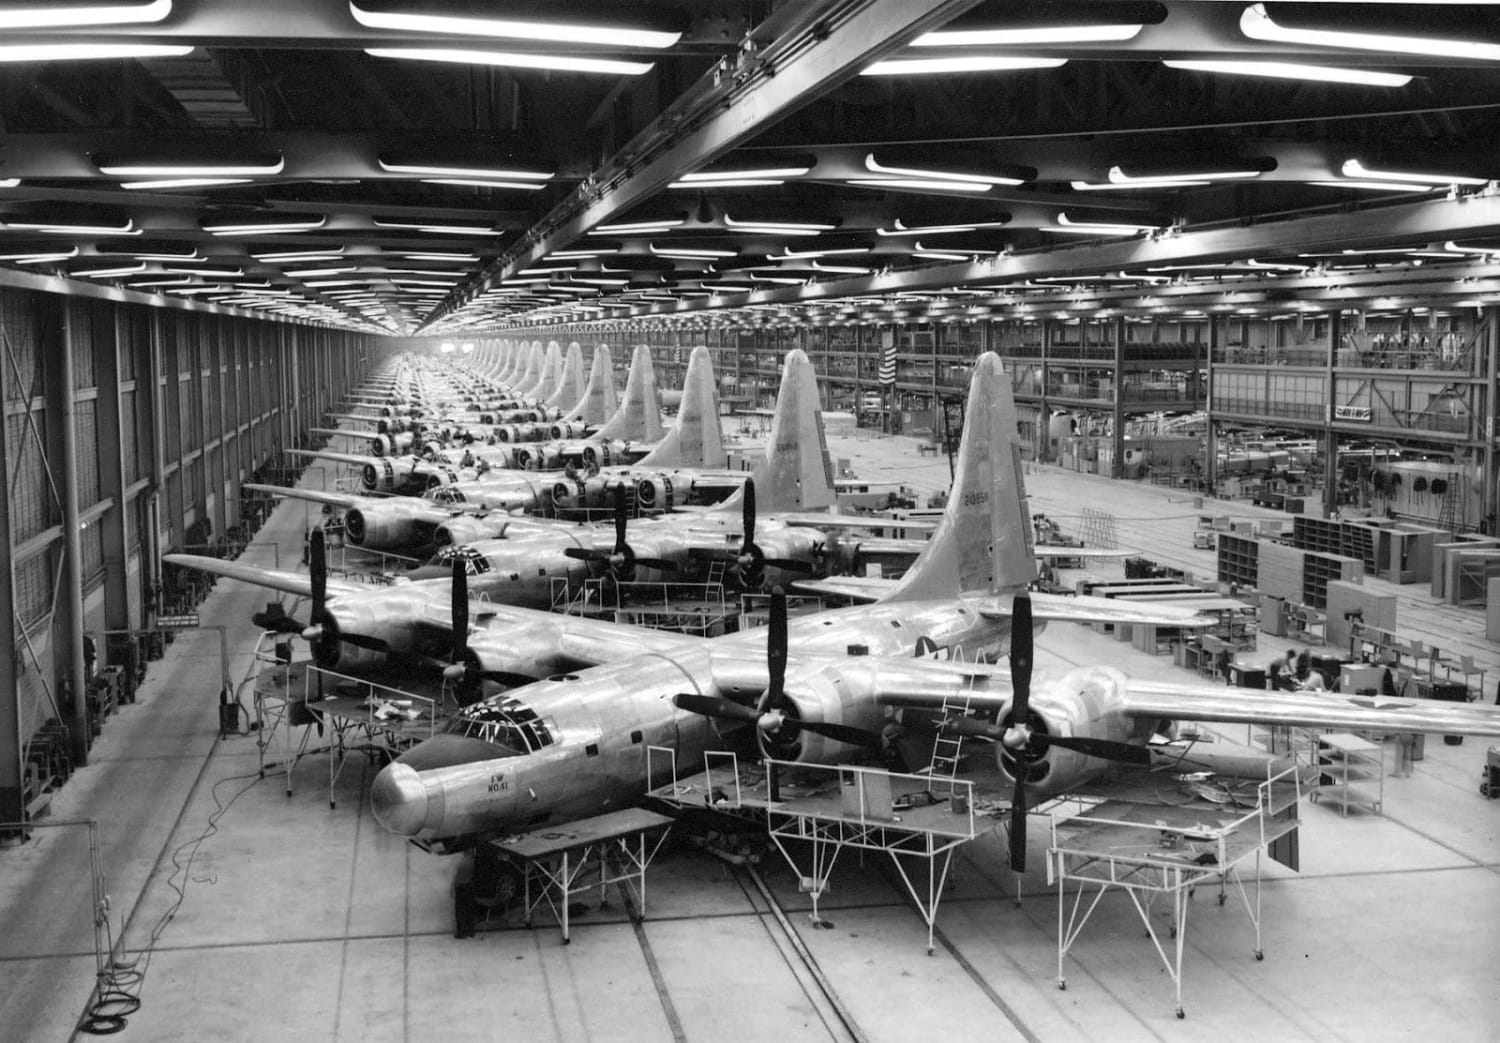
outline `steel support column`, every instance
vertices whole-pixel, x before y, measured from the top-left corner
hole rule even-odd
[[[53,621],[53,637],[63,648],[54,658],[61,668],[57,675],[58,690],[66,680],[71,690],[70,723],[73,762],[78,768],[86,764],[91,733],[87,706],[83,641],[84,619],[82,593],[82,545],[77,481],[76,396],[73,357],[76,335],[75,301],[70,298],[57,298],[62,333],[60,350],[52,352],[45,392],[48,419],[58,451],[52,465],[52,477],[62,500],[63,566],[62,582],[56,601],[58,611]]]
[[[7,488],[0,497],[0,545],[6,548],[5,560],[0,570],[0,630],[5,636],[0,642],[0,821],[17,822],[23,819],[24,737],[21,733],[20,695],[16,646],[11,637],[17,630],[13,586],[14,555],[9,510],[10,454],[6,418],[0,409],[0,459]],[[9,366],[0,363],[0,405],[8,401]]]
[[[1325,409],[1323,434],[1324,450],[1324,484],[1323,497],[1324,517],[1332,517],[1338,506],[1338,436],[1333,427],[1333,422],[1337,397],[1336,386],[1335,360],[1342,337],[1342,314],[1340,309],[1335,308],[1328,313],[1328,343],[1325,364]]]
[[[1208,331],[1209,335],[1205,395],[1206,439],[1206,457],[1204,465],[1204,471],[1207,493],[1211,496],[1216,495],[1217,464],[1217,440],[1215,416],[1213,402],[1214,374],[1214,365],[1220,349],[1219,324],[1211,315],[1208,320]]]
[[[96,418],[101,495],[114,505],[95,523],[101,527],[102,557],[104,568],[103,605],[105,629],[121,630],[130,629],[128,590],[128,545],[125,520],[133,505],[125,500],[126,485],[124,451],[127,439],[135,440],[135,430],[123,430],[120,403],[120,353],[134,349],[128,338],[128,315],[124,306],[113,306],[110,343],[102,346],[95,338]],[[96,646],[96,655],[102,659],[106,651],[102,642]]]
[[[1112,445],[1113,461],[1111,467],[1111,478],[1123,478],[1124,432],[1123,385],[1124,365],[1125,327],[1124,316],[1114,318],[1111,324],[1111,334],[1113,341],[1113,376],[1114,394],[1112,412]],[[1087,327],[1085,323],[1080,332],[1081,344],[1086,347]]]

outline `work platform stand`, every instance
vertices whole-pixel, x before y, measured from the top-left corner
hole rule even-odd
[[[827,889],[839,856],[846,847],[862,851],[882,851],[889,855],[927,929],[927,955],[933,955],[933,927],[955,849],[975,838],[973,786],[965,781],[942,779],[946,792],[941,798],[930,790],[934,780],[924,775],[898,775],[875,768],[836,767],[767,760],[766,767],[767,797],[767,831],[812,902],[812,923],[822,925],[817,904]],[[797,844],[811,848],[805,871],[794,850]],[[796,788],[782,780],[793,777],[799,779]],[[917,874],[926,866],[925,888]],[[819,775],[829,783],[820,786]]]
[[[498,855],[519,868],[523,883],[523,912],[526,925],[531,928],[535,911],[545,903],[560,925],[563,944],[570,943],[570,907],[572,898],[598,888],[602,906],[611,883],[619,888],[633,922],[645,916],[647,870],[666,837],[673,819],[645,809],[631,808],[574,822],[561,829],[542,831],[490,842]]]
[[[312,751],[307,748],[314,734],[328,733],[328,806],[336,808],[336,786],[352,752],[372,753],[386,762],[437,731],[441,719],[437,700],[321,669],[306,661],[292,662],[257,645],[255,657],[260,667],[255,679],[255,709],[258,732],[259,771],[263,778],[270,767],[280,768],[287,797],[293,794],[292,772],[298,762]],[[267,750],[279,749],[280,761],[268,767]]]
[[[1129,898],[1174,986],[1177,1018],[1186,1017],[1182,1001],[1183,958],[1190,901],[1199,885],[1217,884],[1219,905],[1224,905],[1231,890],[1238,895],[1255,931],[1254,958],[1262,961],[1261,858],[1271,845],[1297,828],[1296,811],[1301,792],[1301,777],[1294,766],[1258,785],[1255,807],[1226,817],[1223,807],[1066,798],[1053,804],[1052,843],[1048,853],[1048,884],[1058,888],[1058,988],[1067,989],[1063,963],[1107,891],[1123,891]],[[1172,903],[1167,949],[1151,920],[1152,904],[1163,897]],[[1249,888],[1241,868],[1254,865]],[[1069,903],[1069,885],[1076,886]]]

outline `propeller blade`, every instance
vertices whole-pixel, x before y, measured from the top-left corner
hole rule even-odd
[[[673,697],[674,704],[682,709],[705,716],[754,724],[760,716],[756,710],[720,697],[706,696],[693,693],[679,693]]]
[[[749,547],[753,544],[756,513],[755,485],[753,480],[747,480],[743,485],[742,508],[743,553],[749,553]]]
[[[1011,725],[1025,729],[1028,720],[1030,687],[1032,671],[1034,635],[1030,597],[1019,593],[1014,600],[1011,627],[1010,669],[1014,695],[1011,713]],[[1025,783],[1031,762],[1025,743],[1012,751],[1015,767],[1015,784],[1011,808],[1009,836],[1009,858],[1012,871],[1023,874],[1026,867],[1026,840],[1027,824]]]
[[[883,741],[880,734],[863,729],[831,722],[798,720],[791,722],[795,728],[821,735],[828,738],[854,746],[879,747]]]
[[[1084,737],[1058,737],[1046,736],[1046,743],[1094,757],[1148,767],[1151,763],[1150,753],[1145,747],[1116,741]]]
[[[310,535],[309,556],[312,606],[311,613],[311,621],[315,626],[325,609],[327,589],[327,568],[324,532],[321,526],[317,526]]]
[[[614,517],[616,538],[615,547],[615,554],[624,554],[626,549],[627,511],[626,489],[624,482],[615,484],[614,491]]]
[[[767,640],[767,658],[769,682],[758,707],[758,713],[780,709],[784,701],[784,686],[788,655],[787,610],[786,596],[783,588],[775,587],[771,593]]]
[[[562,553],[572,559],[592,562],[608,560],[609,555],[596,550],[577,547],[568,547],[563,549]]]
[[[451,663],[461,666],[465,663],[470,616],[466,564],[462,557],[455,555],[452,561],[451,606],[451,615],[453,638]]]
[[[1027,821],[1024,784],[1018,777],[1010,814],[1009,835],[1009,861],[1011,869],[1018,874],[1025,872],[1027,851],[1026,836]]]

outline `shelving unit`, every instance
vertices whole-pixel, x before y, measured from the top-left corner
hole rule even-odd
[[[1219,582],[1232,584],[1238,587],[1258,588],[1259,543],[1257,539],[1220,530],[1217,535],[1217,565]]]
[[[1359,560],[1334,554],[1305,551],[1303,557],[1302,602],[1320,610],[1327,607],[1327,590],[1329,582],[1359,582],[1363,576],[1363,565]]]
[[[1318,737],[1317,757],[1321,779],[1321,786],[1312,792],[1311,798],[1314,803],[1324,799],[1338,804],[1342,815],[1347,815],[1349,806],[1363,806],[1380,815],[1383,802],[1384,746],[1348,733],[1330,733]]]

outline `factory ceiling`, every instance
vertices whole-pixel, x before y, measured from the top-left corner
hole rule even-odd
[[[1028,314],[1189,313],[1226,309],[1398,309],[1441,299],[1459,307],[1500,301],[1500,5],[1083,0],[662,0],[467,2],[460,0],[0,0],[0,284],[111,286],[152,301],[174,297],[389,334],[449,334],[586,322],[838,322]]]

